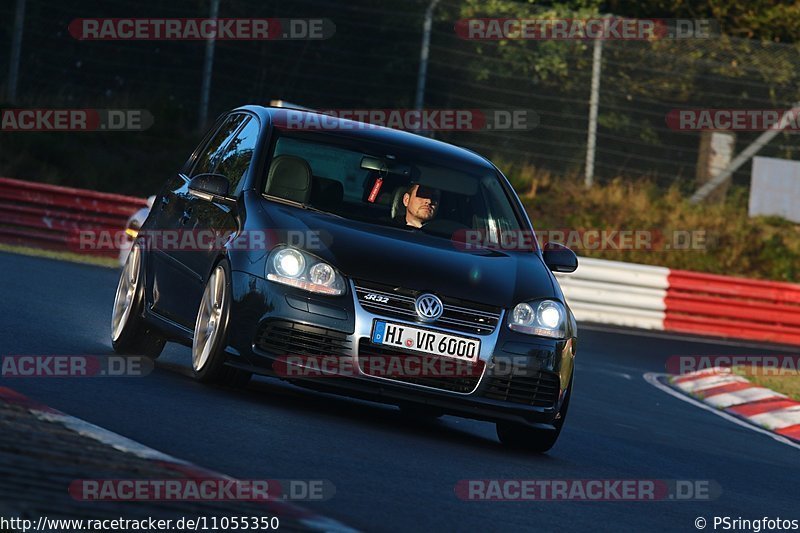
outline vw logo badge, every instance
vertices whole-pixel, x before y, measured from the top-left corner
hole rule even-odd
[[[439,318],[443,312],[443,305],[440,299],[432,294],[428,293],[419,296],[415,302],[415,309],[418,316],[424,321],[433,321]]]

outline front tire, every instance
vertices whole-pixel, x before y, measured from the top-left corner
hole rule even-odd
[[[116,353],[124,355],[143,355],[155,360],[161,353],[165,345],[165,340],[155,329],[145,323],[143,318],[144,300],[144,288],[142,270],[142,255],[140,245],[135,243],[122,270],[116,293],[112,316],[111,333],[112,347]]]
[[[564,424],[569,406],[572,389],[572,378],[571,378],[567,394],[562,404],[558,417],[554,423],[554,429],[550,430],[530,427],[525,425],[508,422],[497,422],[496,427],[497,435],[502,444],[513,449],[539,453],[545,453],[553,447],[558,439]]]
[[[209,278],[202,297],[196,320],[192,345],[192,365],[193,377],[198,381],[205,383],[221,383],[242,388],[249,380],[252,374],[225,365],[226,357],[227,335],[231,305],[231,283],[230,268],[224,259],[216,265]]]

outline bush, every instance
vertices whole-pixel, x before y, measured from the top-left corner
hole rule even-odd
[[[509,168],[510,180],[520,194],[537,231],[548,230],[632,230],[652,232],[652,245],[646,249],[589,249],[585,246],[575,250],[579,255],[704,272],[793,282],[798,280],[798,266],[800,262],[800,226],[777,217],[749,218],[747,213],[748,191],[745,187],[732,187],[724,203],[692,205],[677,184],[665,190],[647,179],[635,180],[618,179],[586,189],[578,176],[556,177],[528,165]],[[692,232],[706,239],[697,249],[667,249],[677,232]]]

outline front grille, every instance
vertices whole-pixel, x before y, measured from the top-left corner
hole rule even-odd
[[[419,318],[415,310],[415,300],[423,292],[364,281],[356,281],[356,292],[359,303],[366,310],[379,315],[415,321]],[[490,335],[495,329],[500,319],[501,309],[490,306],[448,297],[440,296],[444,309],[441,317],[431,324],[462,332],[481,335]]]
[[[430,376],[418,375],[403,376],[393,373],[387,377],[386,373],[377,372],[367,361],[370,357],[384,358],[390,365],[389,359],[396,358],[418,357],[417,362],[424,367],[428,363],[436,363],[443,359],[437,356],[411,354],[407,352],[373,344],[366,339],[361,339],[359,343],[359,368],[365,374],[376,377],[382,377],[400,382],[430,387],[451,392],[470,393],[476,389],[484,370],[484,361],[479,361],[474,364],[459,362],[455,365],[440,367],[446,369],[458,368],[449,375],[434,375]]]
[[[333,355],[341,356],[346,355],[350,352],[351,343],[346,333],[319,327],[300,324],[287,321],[273,321],[263,323],[256,334],[255,345],[260,350],[278,355],[328,356]]]
[[[493,376],[487,378],[487,386],[483,396],[490,399],[539,407],[553,407],[557,401],[560,390],[560,382],[557,375],[543,372],[535,372],[528,376]]]

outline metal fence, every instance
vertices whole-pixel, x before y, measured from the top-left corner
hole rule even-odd
[[[678,183],[688,188],[693,187],[700,144],[700,132],[674,131],[667,126],[666,117],[672,109],[699,108],[788,108],[798,100],[800,53],[797,46],[727,38],[648,41],[607,40],[602,43],[599,83],[599,109],[596,139],[596,178],[602,181],[619,176],[637,177],[646,176],[664,185]],[[451,11],[451,16],[440,19],[433,36],[430,76],[431,84],[426,105],[437,106],[520,107],[536,109],[541,118],[540,126],[529,132],[492,132],[461,134],[450,137],[480,150],[516,160],[525,160],[558,174],[584,174],[594,42],[491,41],[471,42],[454,36],[451,20],[460,2],[449,0],[442,6]],[[796,159],[798,146],[793,135],[786,132],[764,148],[761,155]],[[736,153],[756,139],[759,132],[737,132]],[[734,177],[741,183],[749,179],[749,166],[743,167]]]
[[[603,45],[599,87],[595,179],[601,182],[619,176],[648,177],[664,185],[679,183],[688,190],[693,186],[701,134],[670,130],[664,117],[673,108],[786,108],[799,99],[800,51],[797,46],[728,38],[653,41],[605,41]],[[221,0],[219,17],[325,17],[334,22],[337,34],[325,41],[217,41],[210,94],[210,116],[245,103],[265,103],[277,98],[316,108],[409,108],[414,106],[424,16],[431,0],[292,0]],[[585,169],[594,42],[470,41],[457,37],[453,24],[467,14],[471,1],[441,0],[435,6],[424,104],[425,108],[530,109],[541,117],[538,127],[524,131],[438,132],[434,135],[513,164],[529,164],[557,175],[583,175]],[[173,136],[175,132],[196,125],[202,82],[203,42],[87,42],[75,40],[66,30],[71,20],[81,17],[208,17],[210,0],[169,5],[151,0],[82,1],[26,0],[17,105],[45,107],[70,106],[150,108],[157,124],[147,135],[155,141]],[[760,155],[797,159],[799,151],[793,134],[784,133],[767,145]],[[0,3],[0,41],[11,43],[15,2]],[[0,94],[5,94],[9,57],[0,53]],[[759,133],[739,132],[736,141],[736,152],[749,144]],[[749,164],[734,174],[734,181],[747,182]],[[515,16],[537,16],[533,11],[520,11]],[[485,11],[484,16],[506,16]]]

